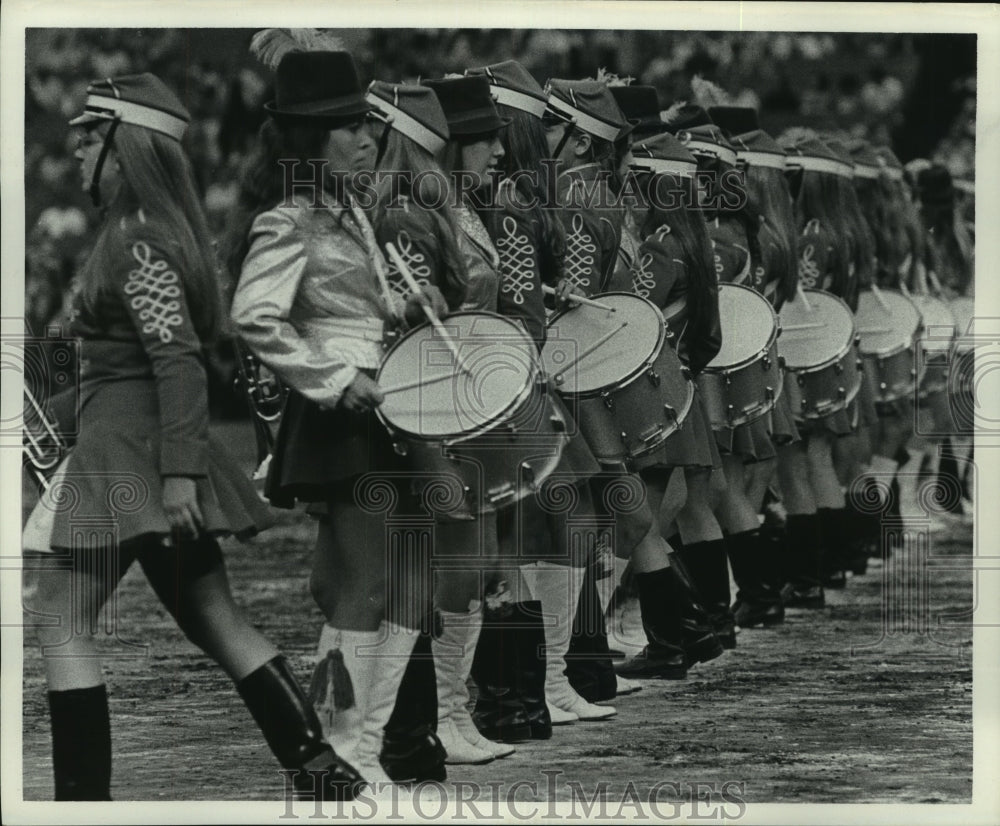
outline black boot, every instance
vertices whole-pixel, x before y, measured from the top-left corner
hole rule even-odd
[[[332,746],[323,739],[322,727],[312,705],[306,697],[282,656],[277,656],[238,682],[236,688],[260,728],[272,752],[284,769],[299,769],[293,781],[297,790],[312,792],[328,801],[351,801],[365,782],[355,769],[336,755]],[[315,788],[311,772],[323,772],[321,789]]]
[[[730,590],[728,566],[724,538],[685,545],[679,553],[685,568],[689,572],[698,592],[702,597],[702,604],[710,616],[712,625],[719,640],[725,649],[733,649],[736,645],[735,620],[730,607]]]
[[[737,624],[745,628],[761,625],[772,626],[784,621],[784,612],[780,592],[774,589],[770,580],[773,575],[769,570],[769,561],[766,556],[768,549],[757,530],[727,536],[727,552],[738,589],[734,611]]]
[[[845,538],[847,545],[846,561],[848,569],[856,576],[862,576],[867,573],[868,559],[871,554],[869,546],[867,515],[858,508],[849,494],[844,514],[845,522]]]
[[[518,637],[521,630],[518,626],[524,622],[523,604],[516,603],[495,611],[484,611],[483,622],[470,674],[478,687],[478,695],[472,718],[482,736],[496,742],[515,743],[532,739],[532,730],[524,700],[519,689],[521,642]]]
[[[802,515],[798,514],[787,517],[787,545],[785,551],[785,577],[787,581],[781,595],[786,607],[821,608],[825,603],[825,596],[821,580],[822,572],[822,539],[819,532],[819,517],[815,514]]]
[[[111,759],[110,723],[106,689],[103,684],[95,687],[48,692],[52,740],[52,753],[56,801],[110,801]]]
[[[614,699],[617,695],[617,682],[607,638],[607,632],[593,564],[589,564],[585,575],[573,623],[571,640],[566,656],[567,665],[566,675],[573,689],[590,703]]]
[[[515,604],[515,617],[519,617],[515,633],[518,655],[517,659],[520,694],[528,719],[532,739],[550,739],[552,735],[552,725],[545,697],[546,654],[542,604],[538,600]]]
[[[819,508],[817,514],[820,521],[820,529],[823,540],[823,571],[822,582],[825,588],[842,589],[846,587],[847,581],[846,572],[850,566],[847,527],[846,509]]]
[[[687,658],[684,651],[681,609],[682,597],[676,576],[669,567],[650,573],[636,574],[643,627],[648,643],[639,654],[632,658],[616,665],[615,671],[626,679],[643,678],[684,679],[687,675]]]
[[[381,765],[389,777],[397,783],[431,781],[443,782],[447,776],[445,764],[446,752],[436,734],[438,706],[435,669],[431,646],[431,632],[424,630],[418,637],[401,681],[392,715],[384,728],[383,746],[380,758]]]
[[[681,601],[682,629],[682,641],[689,666],[699,662],[706,662],[720,656],[724,651],[724,647],[715,632],[711,617],[701,603],[701,597],[679,554],[675,552],[670,554],[670,574],[675,580],[675,585]]]

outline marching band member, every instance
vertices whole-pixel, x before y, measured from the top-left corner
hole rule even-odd
[[[569,624],[580,588],[580,560],[564,552],[569,546],[556,524],[539,525],[529,538],[518,527],[525,514],[536,525],[538,515],[529,500],[525,507],[500,509],[488,540],[498,542],[495,553],[503,553],[502,577],[520,603],[525,590],[546,614],[554,615],[558,624],[545,624],[545,677],[544,692],[548,721],[540,710],[534,691],[525,706],[529,732],[545,737],[550,726],[583,719],[600,720],[615,715],[615,708],[592,705],[574,691],[565,674]],[[519,320],[538,343],[545,336],[540,271],[534,265],[526,268],[511,244],[530,227],[522,226],[528,216],[518,214],[516,197],[509,183],[501,187],[495,204],[488,185],[461,207],[461,239],[470,267],[492,279],[493,289],[471,308],[493,310]],[[453,175],[485,180],[489,173],[499,172],[506,153],[504,143],[514,116],[500,116],[492,97],[491,80],[485,73],[425,82],[435,90],[444,107],[453,135],[446,166]],[[512,543],[514,555],[550,557],[511,568],[506,562],[512,551],[501,547]],[[529,542],[541,552],[524,546]],[[584,466],[593,459],[584,456]]]
[[[371,110],[348,52],[318,51],[285,53],[276,69],[276,99],[265,107],[268,113],[242,193],[248,230],[231,255],[231,266],[240,273],[231,316],[246,346],[290,389],[267,479],[266,493],[274,505],[289,507],[297,500],[325,504],[329,530],[319,531],[311,588],[326,617],[320,640],[317,673],[330,675],[333,686],[323,710],[325,727],[369,781],[390,781],[380,764],[383,735],[429,599],[388,559],[383,516],[357,500],[357,481],[380,473],[405,508],[413,493],[400,480],[409,469],[373,412],[384,396],[372,377],[382,357],[384,338],[398,319],[380,291],[378,275],[385,266],[370,223],[348,190],[352,173],[372,170],[376,146],[364,122]],[[440,313],[448,309],[440,291],[426,289]],[[287,170],[289,160],[301,162]]]
[[[219,663],[230,676],[276,757],[285,769],[327,769],[321,784],[326,799],[352,799],[361,780],[324,740],[321,725],[285,661],[233,602],[217,537],[230,534],[243,538],[266,526],[269,518],[248,479],[218,440],[209,435],[207,389],[203,348],[219,331],[222,312],[215,261],[191,168],[181,144],[190,117],[175,95],[156,76],[146,73],[91,83],[84,113],[70,123],[85,130],[76,152],[87,189],[103,216],[95,246],[82,271],[70,330],[83,341],[82,410],[79,438],[27,525],[23,543],[28,552],[57,550],[68,565],[53,565],[45,555],[31,567],[27,602],[38,616],[62,618],[38,628],[48,678],[56,800],[110,800],[111,746],[106,688],[93,638],[72,632],[81,621],[94,628],[100,610],[133,562],[138,561],[153,589],[187,637]],[[96,546],[73,532],[73,511],[93,516],[110,534]],[[298,771],[295,786],[310,790],[315,778]],[[58,506],[71,491],[75,509]]]
[[[790,194],[785,176],[785,153],[778,143],[760,128],[756,111],[752,107],[710,106],[708,112],[714,122],[725,131],[737,154],[737,160],[743,171],[749,210],[758,217],[760,252],[759,272],[754,282],[777,311],[796,294],[797,282],[797,234]],[[778,624],[783,618],[780,590],[774,584],[780,577],[778,560],[774,559],[773,546],[757,529],[730,536],[727,541],[730,562],[739,591],[734,608],[736,623],[742,627]],[[777,454],[777,463],[756,464],[757,473],[751,475],[748,497],[752,505],[760,511],[766,490],[774,479],[780,465],[788,466],[802,459],[800,440],[788,394],[782,393],[770,414],[769,433]]]

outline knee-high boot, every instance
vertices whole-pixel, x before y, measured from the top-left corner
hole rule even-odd
[[[325,772],[317,782],[325,800],[352,800],[363,783],[362,778],[352,766],[334,752],[333,747],[324,740],[321,723],[283,657],[277,656],[243,678],[236,685],[238,692],[263,734],[272,752],[284,769],[299,769],[293,781],[296,789],[319,793],[309,772]]]
[[[710,617],[716,634],[724,648],[730,649],[736,646],[735,622],[730,605],[730,594],[729,575],[725,539],[718,539],[687,544],[678,552],[698,591],[704,599],[703,605]]]
[[[472,666],[471,674],[479,689],[473,719],[479,731],[484,737],[497,742],[515,743],[534,739],[522,690],[521,669],[528,664],[522,662],[523,641],[519,638],[530,632],[529,619],[525,614],[524,603],[512,603],[494,611],[486,610]],[[541,691],[542,705],[544,709],[544,670],[543,666]],[[538,609],[536,619],[540,623],[541,613]]]
[[[52,754],[56,801],[110,801],[111,747],[110,723],[106,688],[104,684],[92,687],[48,692],[52,741]]]
[[[607,638],[607,632],[594,563],[587,566],[573,622],[571,640],[566,656],[567,665],[566,674],[574,690],[589,703],[614,699],[617,693],[616,678]]]

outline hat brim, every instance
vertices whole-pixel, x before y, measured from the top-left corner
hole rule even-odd
[[[92,124],[105,123],[110,122],[113,118],[109,116],[104,116],[90,112],[86,112],[68,121],[68,125],[72,127],[81,127],[88,126]]]
[[[264,110],[276,120],[295,121],[312,124],[337,126],[350,124],[363,119],[373,108],[365,98],[364,93],[334,100],[310,102],[304,104],[280,106],[273,100],[264,104]]]
[[[466,138],[471,136],[486,135],[508,127],[514,120],[510,117],[499,117],[488,115],[478,118],[474,118],[464,122],[458,123],[449,122],[449,132],[452,137],[461,137]]]

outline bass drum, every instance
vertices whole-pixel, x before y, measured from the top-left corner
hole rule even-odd
[[[698,377],[699,387],[703,395],[713,429],[732,428],[752,422],[767,414],[773,408],[783,389],[782,368],[778,360],[777,341],[780,331],[778,319],[768,300],[751,288],[736,284],[724,283],[719,285],[719,309],[722,333],[722,345],[719,352]]]
[[[668,343],[668,332],[661,312],[651,301],[630,293],[614,292],[590,297],[608,309],[582,304],[556,314],[549,322],[547,339],[541,354],[545,370],[568,405],[595,457],[604,465],[623,465],[656,449],[684,422],[693,402],[694,388],[673,348]]]
[[[922,376],[923,361],[917,357],[916,350],[922,327],[921,314],[915,303],[898,291],[869,289],[860,291],[856,317],[860,339],[860,349],[865,361],[865,370],[871,372],[876,401],[886,403],[912,396]]]
[[[786,368],[784,384],[794,415],[803,420],[820,419],[846,408],[858,394],[863,380],[862,367],[853,315],[844,301],[828,292],[815,289],[805,289],[784,304],[779,315],[782,330],[780,352]]]
[[[386,397],[376,412],[394,438],[397,450],[411,456],[415,470],[459,489],[443,499],[461,498],[472,512],[492,511],[535,493],[557,466],[567,440],[567,423],[554,404],[540,366],[535,345],[519,324],[492,313],[466,312],[451,315],[442,322],[458,348],[465,370],[459,368],[450,349],[430,324],[411,330],[386,353],[376,378]]]

